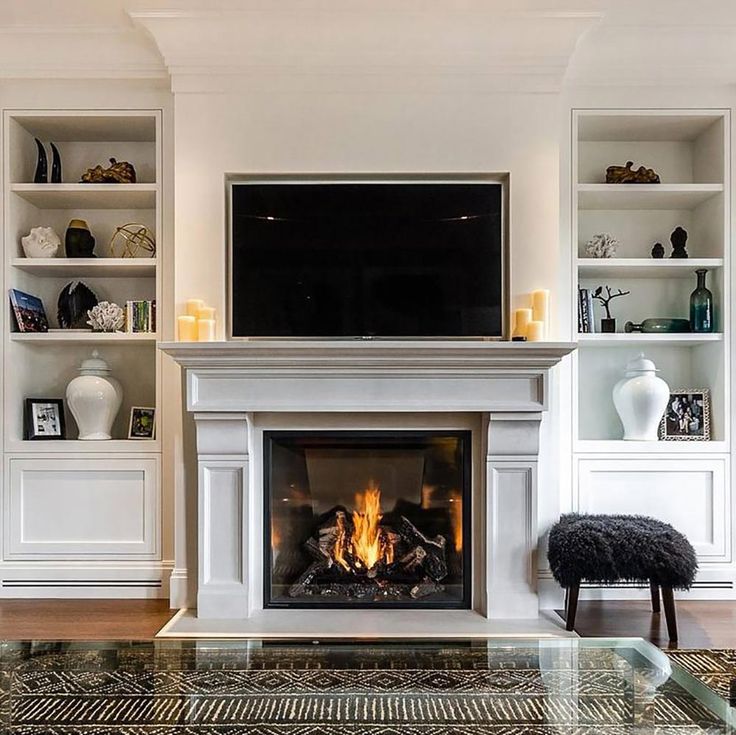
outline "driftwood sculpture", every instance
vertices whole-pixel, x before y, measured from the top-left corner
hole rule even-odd
[[[136,173],[132,164],[123,161],[119,162],[114,158],[110,158],[110,167],[104,168],[100,165],[88,169],[81,177],[81,183],[136,183]]]
[[[611,165],[606,170],[606,184],[656,184],[661,183],[659,175],[652,169],[641,166],[635,171],[632,169],[633,161],[627,161],[625,166]]]

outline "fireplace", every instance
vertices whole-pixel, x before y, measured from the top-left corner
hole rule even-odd
[[[471,431],[268,431],[264,432],[264,544],[264,608],[470,608],[470,581]]]

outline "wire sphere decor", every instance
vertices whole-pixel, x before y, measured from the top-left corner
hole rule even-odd
[[[113,257],[131,258],[144,257],[154,257],[156,253],[156,243],[148,227],[139,223],[128,223],[117,227],[110,241],[110,252]]]

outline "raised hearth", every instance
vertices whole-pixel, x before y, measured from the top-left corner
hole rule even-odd
[[[167,343],[160,347],[186,369],[187,407],[196,420],[198,464],[198,618],[257,620],[261,636],[270,615],[282,625],[284,615],[304,615],[288,607],[327,607],[329,616],[357,614],[340,608],[355,606],[412,606],[422,597],[429,608],[455,607],[482,618],[536,618],[537,474],[540,418],[548,406],[550,369],[574,348],[572,344],[469,341],[251,341],[216,343]],[[399,463],[408,474],[403,481],[414,488],[402,501],[386,479],[368,477],[360,499],[309,498],[307,526],[288,529],[293,556],[282,580],[273,553],[285,551],[273,538],[274,498],[270,485],[273,469],[268,462],[275,438],[330,439],[335,460],[335,439],[403,437],[466,437],[468,484],[464,489],[451,474],[432,501],[423,485],[438,484],[416,473],[437,459],[419,454],[419,444]],[[356,527],[368,522],[371,503],[376,514],[385,516],[372,529],[382,554],[369,577],[356,546]],[[325,488],[331,473],[360,469],[360,456],[347,464],[317,467],[318,452],[308,455],[297,446],[299,470]],[[455,545],[450,499],[464,502],[465,542]],[[383,610],[389,616],[420,615],[421,611]],[[427,610],[441,626],[442,609]],[[313,562],[317,573],[301,577]],[[347,482],[354,490],[357,475]],[[391,554],[401,553],[401,565]]]

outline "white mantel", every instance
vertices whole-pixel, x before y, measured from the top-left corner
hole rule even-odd
[[[540,421],[548,405],[549,370],[574,349],[573,343],[517,343],[472,340],[434,341],[333,340],[317,341],[246,340],[208,343],[163,343],[159,347],[186,369],[187,410],[193,413],[197,425],[198,483],[198,618],[258,619],[259,635],[264,635],[263,614],[272,612],[282,623],[285,611],[262,611],[260,594],[262,481],[258,416],[339,416],[361,428],[360,418],[377,415],[436,416],[479,415],[483,429],[480,481],[474,491],[473,534],[479,539],[474,564],[473,609],[479,618],[532,618],[538,615],[534,558],[537,542],[536,495]]]

